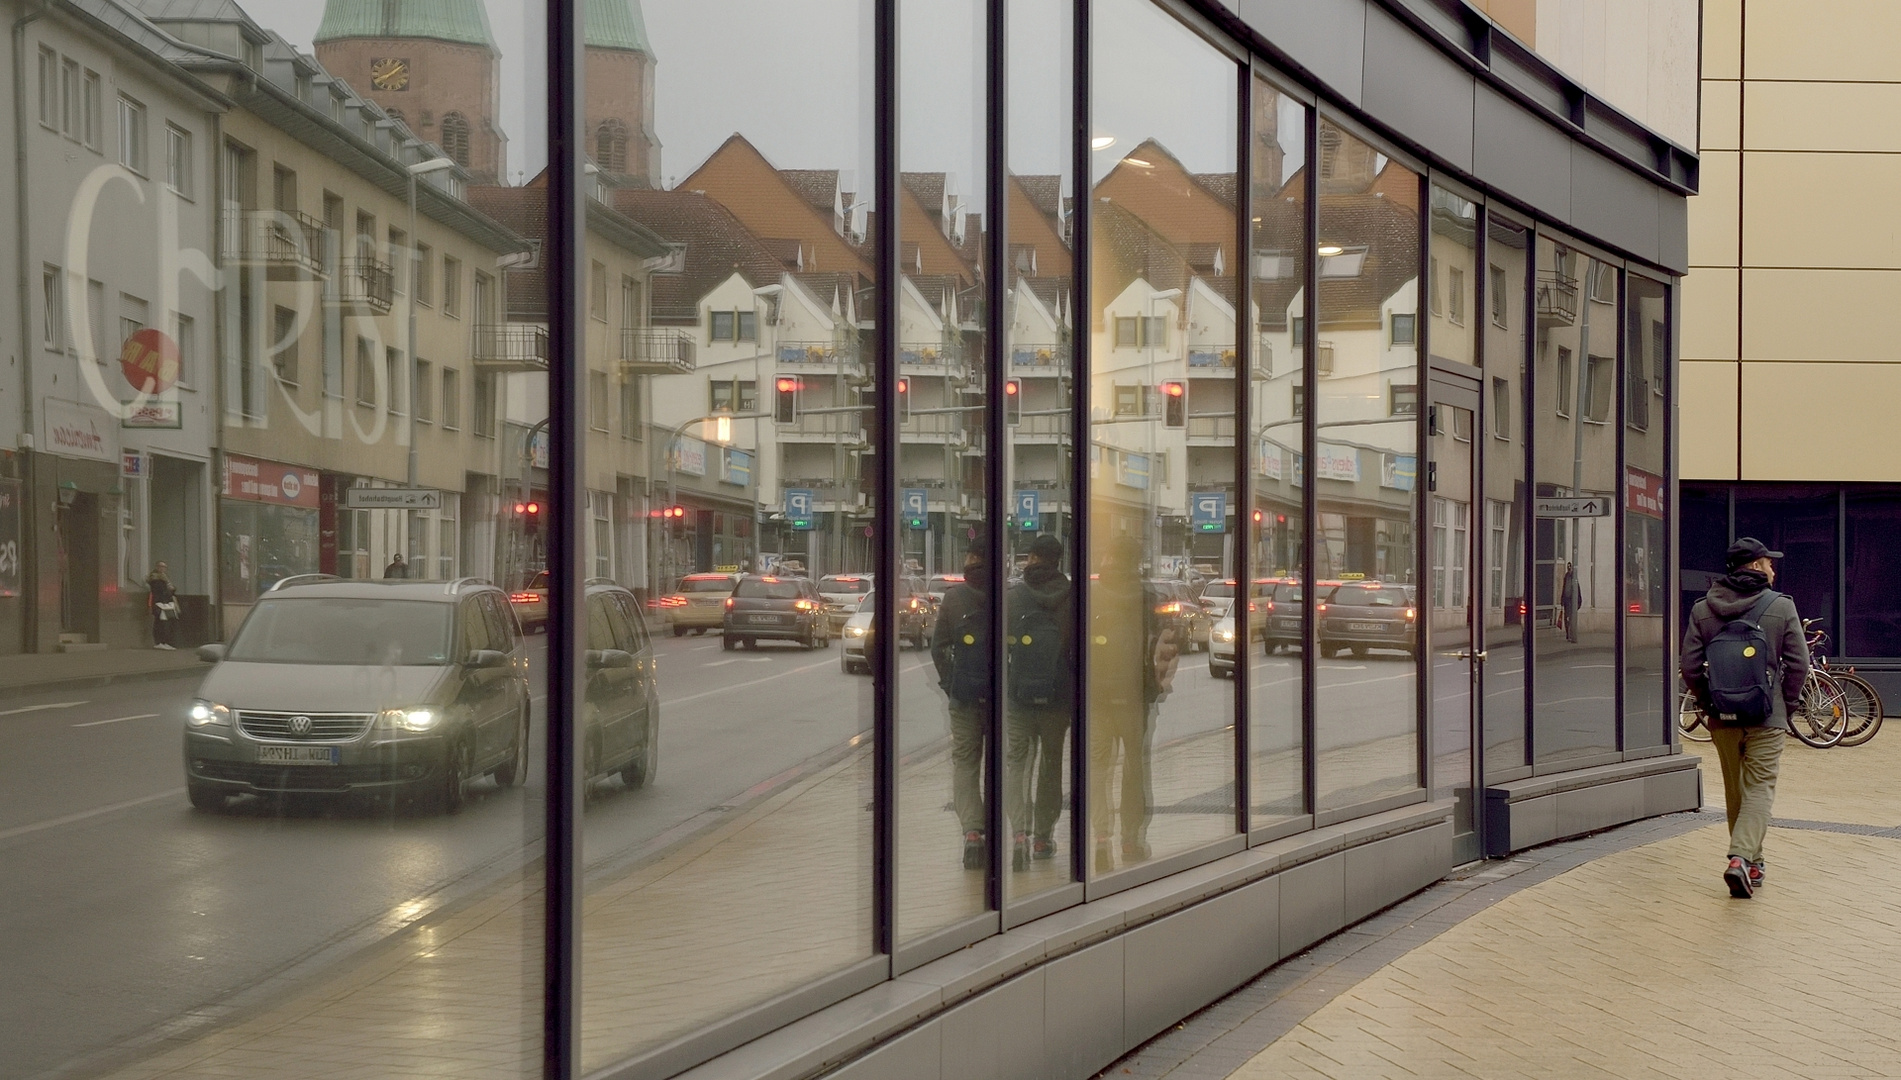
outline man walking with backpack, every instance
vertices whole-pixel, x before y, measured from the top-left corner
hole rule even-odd
[[[984,741],[988,710],[991,663],[988,626],[991,589],[990,575],[980,549],[973,547],[966,555],[963,569],[964,581],[947,588],[933,632],[931,650],[940,685],[949,699],[954,808],[963,834],[963,867],[968,870],[984,869],[987,853],[984,804],[981,792]]]
[[[1044,533],[1031,542],[1021,581],[1010,589],[1006,597],[1008,728],[1005,774],[1005,809],[1013,831],[1012,869],[1023,872],[1031,860],[1052,860],[1057,850],[1053,832],[1064,805],[1063,782],[1066,771],[1064,747],[1071,724],[1074,699],[1075,638],[1071,580],[1062,572],[1063,544],[1058,537]]]
[[[1681,658],[1681,675],[1707,716],[1724,781],[1730,852],[1722,877],[1734,898],[1749,898],[1764,881],[1763,838],[1771,816],[1776,781],[1790,712],[1796,708],[1812,662],[1793,599],[1772,590],[1776,560],[1783,555],[1746,536],[1728,547],[1725,576],[1712,584],[1706,597],[1693,606]]]

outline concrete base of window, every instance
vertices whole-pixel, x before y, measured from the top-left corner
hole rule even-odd
[[[1674,754],[1619,762],[1491,785],[1484,792],[1489,857],[1503,857],[1519,850],[1645,818],[1702,806],[1700,759],[1694,755]]]

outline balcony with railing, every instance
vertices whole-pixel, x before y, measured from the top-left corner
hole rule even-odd
[[[1029,413],[1022,416],[1018,423],[1009,428],[1010,435],[1018,442],[1046,442],[1066,440],[1070,432],[1070,415],[1066,413]]]
[[[1187,358],[1187,365],[1193,375],[1204,377],[1209,376],[1232,375],[1237,362],[1236,349],[1231,346],[1212,346],[1190,347]]]
[[[833,342],[811,341],[780,341],[776,347],[775,356],[776,363],[782,367],[801,367],[828,368],[837,370],[856,371],[861,363],[856,347]]]
[[[1576,324],[1579,299],[1579,281],[1575,278],[1566,276],[1556,271],[1541,271],[1537,274],[1535,294],[1537,316],[1541,327],[1566,326]]]
[[[963,361],[961,344],[952,342],[935,344],[900,344],[899,357],[901,368],[948,368],[960,366]]]
[[[685,330],[630,327],[623,329],[621,341],[621,368],[625,374],[648,375],[686,374],[695,371],[695,339]]]
[[[547,370],[549,359],[549,335],[545,328],[533,324],[511,323],[496,325],[478,325],[474,331],[471,358],[479,369],[523,372]]]
[[[394,273],[389,264],[370,258],[352,258],[341,260],[336,280],[335,301],[340,305],[379,314],[386,314],[392,309]]]
[[[801,413],[792,424],[777,425],[779,441],[822,442],[840,441],[848,448],[868,448],[867,425],[870,414],[869,409],[837,413]]]
[[[326,274],[325,259],[330,230],[322,221],[297,211],[255,210],[228,210],[224,214],[222,256],[227,265],[260,266],[271,280],[301,280],[321,278]]]
[[[1070,346],[1065,343],[1052,344],[1020,344],[1013,347],[1010,359],[1012,374],[1033,376],[1038,375],[1058,376],[1069,374]]]
[[[1221,440],[1231,445],[1236,435],[1236,422],[1234,416],[1199,416],[1191,415],[1186,418],[1186,436],[1192,442],[1203,440]]]

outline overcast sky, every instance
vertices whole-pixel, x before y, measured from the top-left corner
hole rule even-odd
[[[744,134],[779,168],[840,168],[868,178],[871,169],[870,4],[859,0],[640,0],[657,62],[655,115],[666,184],[685,177],[734,131]],[[1197,172],[1232,168],[1234,66],[1144,0],[1108,0],[1097,7],[1098,48],[1107,63],[1096,74],[1097,116],[1118,142],[1097,157],[1097,177],[1146,135],[1154,135]],[[981,0],[915,0],[904,4],[901,26],[902,169],[955,173],[966,204],[981,210],[982,102]],[[1019,0],[1011,5],[1011,169],[1024,173],[1061,172],[1068,156],[1069,0]],[[510,171],[532,176],[546,162],[543,6],[530,0],[487,0],[490,23],[503,54],[502,124],[509,137]],[[319,0],[239,0],[257,21],[306,50],[322,16]]]

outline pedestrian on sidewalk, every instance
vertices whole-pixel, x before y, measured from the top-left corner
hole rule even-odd
[[[989,640],[990,576],[982,550],[973,547],[965,556],[962,582],[951,585],[945,593],[932,634],[931,653],[941,687],[949,698],[953,808],[959,820],[963,840],[962,863],[965,870],[982,870],[987,862],[986,815],[982,791],[983,754],[990,702],[991,645]]]
[[[391,562],[386,568],[383,574],[383,579],[402,579],[408,577],[408,568],[402,554],[398,553],[393,558]]]
[[[1564,632],[1568,643],[1576,643],[1578,639],[1577,617],[1582,601],[1581,589],[1575,570],[1575,564],[1567,564],[1561,584],[1560,599]]]
[[[167,563],[158,561],[146,579],[149,613],[152,620],[153,647],[158,650],[171,651],[175,649],[176,629],[179,613],[176,586],[169,580]]]
[[[1007,686],[1005,792],[1005,810],[1013,831],[1012,868],[1021,873],[1031,862],[1052,860],[1058,851],[1053,831],[1065,804],[1063,784],[1068,772],[1064,749],[1072,723],[1075,694],[1076,645],[1071,580],[1062,570],[1064,547],[1059,537],[1043,533],[1030,542],[1021,580],[1006,595]]]
[[[1749,898],[1764,881],[1763,839],[1770,817],[1789,715],[1797,706],[1812,664],[1800,618],[1792,598],[1772,590],[1776,560],[1784,555],[1747,536],[1731,544],[1726,555],[1727,575],[1711,585],[1705,598],[1694,604],[1681,655],[1681,676],[1708,718],[1724,781],[1730,852],[1722,877],[1734,898]]]

